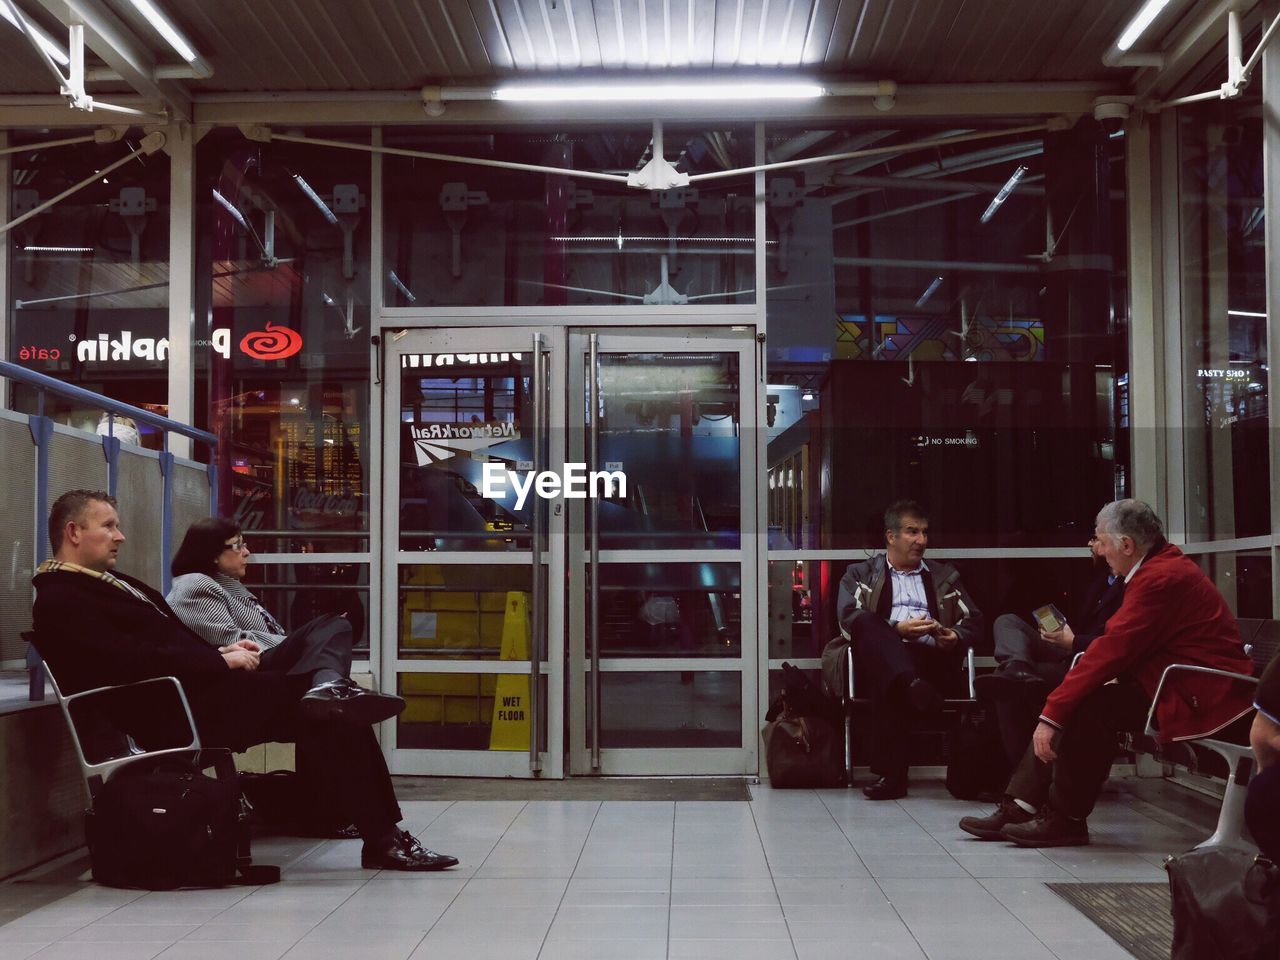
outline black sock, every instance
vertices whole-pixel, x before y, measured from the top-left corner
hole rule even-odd
[[[315,671],[313,675],[313,686],[331,682],[342,678],[342,674],[335,670],[326,668]]]

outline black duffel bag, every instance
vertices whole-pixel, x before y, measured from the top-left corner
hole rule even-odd
[[[807,788],[840,786],[844,784],[843,744],[836,721],[840,715],[839,707],[810,683],[801,671],[788,663],[782,664],[783,692],[771,705],[762,734],[766,766],[772,786],[776,788]]]
[[[1229,845],[1197,848],[1164,861],[1170,884],[1174,929],[1171,960],[1276,960],[1280,955],[1280,868],[1264,857]]]
[[[224,758],[212,756],[226,751],[206,751],[197,759],[166,758],[152,763],[132,763],[101,786],[86,817],[86,835],[95,881],[110,886],[165,890],[191,886],[209,887],[238,883],[268,884],[279,880],[279,868],[250,865],[248,821],[234,774],[229,753]],[[211,762],[219,775],[210,777],[203,770]]]
[[[973,704],[963,711],[957,726],[951,735],[945,785],[950,794],[957,799],[996,802],[1003,796],[1013,768],[1004,749],[993,704]]]

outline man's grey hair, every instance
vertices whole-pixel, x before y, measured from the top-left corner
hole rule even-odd
[[[1114,546],[1119,546],[1121,538],[1128,536],[1140,550],[1147,550],[1164,536],[1162,522],[1147,503],[1136,499],[1124,499],[1111,502],[1102,508],[1097,515],[1096,522],[1099,533],[1110,538]]]

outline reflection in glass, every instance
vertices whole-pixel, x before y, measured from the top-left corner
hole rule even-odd
[[[529,660],[531,567],[527,566],[483,565],[422,565],[406,565],[399,568],[397,634],[400,657],[416,659],[448,659]]]
[[[369,595],[367,564],[329,564],[323,563],[273,564],[251,563],[245,582],[246,588],[260,599],[263,605],[287,631],[292,631],[315,617],[328,613],[343,615],[351,622],[355,648],[367,652],[369,645],[367,626]],[[250,546],[257,548],[260,544],[255,542]]]
[[[504,482],[498,495],[482,496],[485,465],[500,462],[507,470],[524,474],[533,468],[532,353],[517,353],[412,354],[401,357],[400,456],[400,544],[402,550],[529,550],[534,494],[528,495],[520,506],[513,486]]]
[[[605,673],[601,678],[601,720],[600,741],[602,748],[644,748],[741,747],[741,674],[737,672],[700,672]]]
[[[647,191],[612,182],[573,176],[575,170],[622,174],[640,169],[652,154],[650,127],[567,133],[435,132],[426,137],[417,129],[384,128],[384,143],[391,147],[566,169],[565,176],[393,156],[384,159],[385,196],[392,199],[385,211],[385,303],[390,307],[617,304],[654,305],[754,303],[754,206],[751,177],[732,177],[664,191]],[[664,132],[666,157],[681,171],[693,174],[748,166],[754,160],[751,128],[720,130],[668,126]]]
[[[600,500],[601,548],[734,548],[741,543],[740,471],[741,433],[740,388],[737,354],[723,353],[605,353],[600,355],[600,459],[605,470],[621,469],[628,479],[626,500]]]
[[[218,500],[265,549],[332,552],[368,548],[367,540],[349,534],[368,531],[369,313],[369,160],[349,152],[280,142],[252,144],[236,130],[214,130],[197,147],[197,324],[195,347],[197,425],[218,433]],[[338,136],[368,142],[368,132],[347,130]]]
[[[691,563],[633,564],[601,563],[601,640],[600,655],[606,657],[721,657],[736,658],[741,656],[741,565],[736,563]]]
[[[922,500],[951,545],[1031,545],[1075,544],[1099,506],[1127,489],[1124,186],[1124,145],[1088,118],[1069,130],[1043,135],[1018,134],[938,147],[926,141],[975,132],[964,128],[768,128],[771,157],[821,156],[875,145],[876,155],[770,175],[767,190],[768,279],[767,406],[770,546],[775,549],[874,548],[882,542],[879,517],[890,502],[904,496]],[[993,214],[983,219],[989,203],[1018,174],[1013,190]]]
[[[397,692],[406,700],[406,708],[397,718],[396,744],[402,749],[468,750],[476,751],[527,752],[529,748],[529,714],[523,709],[529,689],[529,676],[462,673],[435,674],[427,673],[404,673],[399,676]],[[546,679],[542,678],[539,688],[542,703],[546,702]],[[540,724],[540,747],[546,749],[545,724]],[[516,697],[522,702],[513,706]]]
[[[87,177],[94,182],[9,232],[0,248],[8,260],[8,302],[0,307],[8,313],[9,340],[4,358],[35,371],[165,415],[168,409],[169,160],[163,152],[133,160],[107,176],[93,181],[93,174],[136,148],[138,133],[132,130],[119,142],[80,144],[13,154],[7,220],[11,220]],[[49,395],[44,412],[58,422],[105,435],[108,425],[101,410]],[[162,437],[157,429],[117,418],[113,434],[124,441],[159,450]],[[34,413],[34,391],[13,384],[13,408]],[[46,130],[12,134],[11,144],[49,141],[57,135]]]
[[[1178,114],[1180,172],[1182,292],[1186,440],[1185,459],[1189,538],[1193,539],[1241,537],[1264,534],[1270,531],[1268,419],[1269,363],[1267,345],[1263,124],[1260,98],[1256,90],[1239,100],[1198,106]]]

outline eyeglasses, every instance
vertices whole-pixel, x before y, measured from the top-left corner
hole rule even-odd
[[[224,544],[224,549],[230,549],[238,552],[246,550],[248,546],[247,542],[242,536]]]

